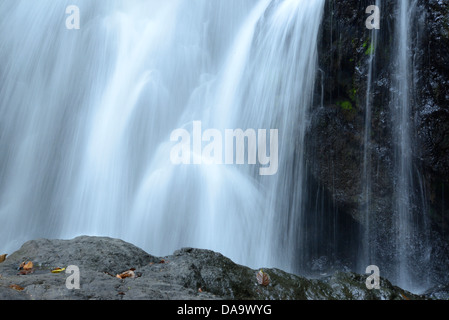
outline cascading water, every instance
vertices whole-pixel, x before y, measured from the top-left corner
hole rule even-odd
[[[364,148],[363,153],[362,186],[363,186],[362,197],[362,213],[365,230],[362,243],[363,247],[363,250],[361,266],[361,272],[367,266],[372,264],[373,255],[373,251],[371,235],[373,234],[372,225],[370,222],[372,213],[372,207],[371,200],[372,194],[371,174],[372,176],[371,149],[372,120],[373,98],[373,87],[374,77],[375,57],[378,41],[378,34],[379,30],[373,28],[370,33],[370,43],[366,52],[369,56],[368,63],[368,69],[365,100],[365,120],[363,144]],[[380,0],[376,0],[376,5],[379,10],[382,10]]]
[[[69,238],[82,234],[111,236],[130,241],[157,255],[168,254],[182,246],[202,247],[219,251],[238,262],[252,266],[275,266],[296,272],[295,257],[307,249],[302,242],[304,176],[303,155],[308,112],[317,70],[317,39],[325,0],[243,1],[111,1],[106,4],[79,1],[42,1],[30,11],[28,1],[8,1],[0,3],[0,58],[2,62],[0,77],[0,156],[0,217],[2,224],[0,243],[6,252],[18,247],[24,240],[40,237]],[[279,129],[279,169],[276,176],[260,177],[255,166],[195,165],[175,166],[170,161],[170,133],[176,128],[184,128],[193,133],[192,121],[200,121],[204,129]],[[67,30],[64,25],[65,9],[69,5],[78,5],[82,14],[81,30]]]
[[[396,138],[395,143],[395,163],[396,173],[394,202],[396,215],[395,221],[396,235],[396,283],[406,289],[417,291],[428,286],[427,279],[428,273],[424,271],[429,262],[428,254],[429,250],[427,243],[428,231],[425,206],[419,202],[423,200],[422,184],[419,170],[413,162],[414,134],[415,130],[414,123],[414,110],[412,106],[415,102],[413,94],[415,73],[413,59],[411,28],[416,17],[417,0],[401,0],[398,4],[398,11],[396,27],[396,37],[397,43],[395,64],[396,68],[392,101],[394,109],[392,115],[395,126],[394,133]]]
[[[238,262],[252,267],[271,266],[298,273],[304,271],[313,258],[336,257],[335,248],[351,251],[354,242],[341,233],[347,227],[356,225],[352,216],[341,217],[329,190],[307,168],[305,143],[318,68],[318,39],[326,0],[192,0],[188,1],[116,0],[104,4],[85,0],[57,1],[41,0],[35,7],[26,0],[0,2],[0,181],[0,253],[16,250],[25,240],[39,238],[71,238],[83,234],[117,237],[133,243],[156,255],[164,255],[186,246],[214,249]],[[420,273],[428,264],[423,232],[427,227],[420,211],[425,195],[422,179],[413,162],[414,137],[413,108],[415,71],[410,26],[416,15],[417,0],[400,0],[397,7],[391,88],[392,143],[395,150],[394,165],[393,226],[386,233],[384,228],[376,235],[376,199],[373,186],[379,187],[372,161],[376,152],[373,139],[378,65],[376,54],[385,59],[377,30],[371,30],[368,48],[366,96],[359,103],[364,106],[363,158],[358,165],[362,172],[359,208],[366,232],[359,239],[363,247],[363,256],[347,258],[357,260],[362,274],[367,264],[377,264],[378,252],[394,251],[385,272],[397,285],[414,290],[425,282]],[[183,127],[192,137],[209,128],[221,133],[228,129],[267,130],[266,143],[271,146],[278,137],[276,175],[260,176],[259,171],[263,165],[175,165],[169,160],[172,147],[171,132]],[[68,30],[65,26],[65,8],[70,5],[80,6],[81,30]],[[192,160],[202,159],[202,149],[211,141],[204,138],[192,148]],[[321,108],[325,108],[324,85],[327,71],[322,70]],[[235,150],[222,142],[223,156]],[[388,236],[386,243],[378,242]]]

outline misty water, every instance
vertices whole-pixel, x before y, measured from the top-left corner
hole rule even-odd
[[[11,252],[31,238],[71,238],[81,235],[117,237],[133,243],[154,255],[167,255],[182,247],[197,247],[218,251],[238,263],[253,267],[277,267],[290,272],[300,273],[311,252],[321,246],[321,241],[306,241],[308,215],[317,213],[304,205],[309,192],[304,161],[305,141],[318,71],[318,37],[324,13],[325,0],[247,1],[243,0],[99,1],[40,1],[35,6],[29,1],[7,1],[0,2],[0,223],[0,252]],[[279,163],[276,175],[263,176],[259,174],[260,165],[175,165],[170,161],[171,131],[181,128],[193,133],[193,121],[201,121],[203,129],[279,129]],[[408,216],[412,185],[409,135],[412,129],[408,124],[411,78],[406,27],[413,11],[412,1],[402,0],[398,9],[398,80],[392,102],[399,110],[395,114],[400,124],[397,143],[398,187],[397,191],[398,265],[397,281],[411,289],[410,272],[402,272],[410,262],[410,248],[403,244],[414,230],[412,219]],[[82,17],[80,30],[67,30],[65,8],[72,3],[80,7]],[[365,149],[364,163],[365,222],[369,224],[370,180],[369,149]],[[366,100],[367,105],[365,143],[369,146],[371,93],[374,80],[371,67]],[[365,244],[360,261],[372,264],[368,236],[365,232],[359,240]],[[377,38],[373,35],[371,46],[377,47]],[[369,62],[375,63],[375,49]]]

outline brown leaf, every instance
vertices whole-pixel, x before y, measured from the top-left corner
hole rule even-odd
[[[32,273],[35,271],[32,269],[28,270],[20,270],[18,273],[18,275],[27,275]]]
[[[23,267],[24,270],[29,270],[33,269],[33,263],[30,261],[28,261]]]
[[[135,274],[133,270],[130,270],[126,271],[120,274],[117,274],[116,277],[120,279],[131,278],[135,278]]]
[[[7,254],[2,254],[4,255],[0,255],[0,263],[4,262],[6,259]]]
[[[260,270],[256,275],[257,280],[260,285],[264,286],[268,286],[270,282],[270,278],[269,275],[262,270]]]
[[[203,291],[202,288],[199,288],[198,291],[200,293],[204,292]]]
[[[8,287],[10,288],[18,291],[23,291],[24,289],[24,288],[14,284],[12,284]]]
[[[33,269],[33,263],[31,261],[25,262],[25,261],[21,263],[18,269],[19,270],[29,270]]]

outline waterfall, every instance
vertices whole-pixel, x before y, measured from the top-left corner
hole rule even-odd
[[[155,255],[165,255],[182,246],[202,247],[219,251],[240,263],[255,267],[274,266],[295,272],[297,256],[304,253],[303,196],[305,191],[303,156],[305,135],[317,68],[317,39],[323,13],[324,0],[243,1],[237,0],[110,1],[105,5],[85,0],[70,1],[41,1],[35,6],[26,1],[3,1],[0,5],[0,59],[2,63],[0,75],[0,189],[1,249],[7,252],[18,247],[23,241],[40,237],[69,238],[82,234],[118,237],[136,244]],[[192,133],[194,121],[200,121],[204,129],[279,129],[279,170],[275,176],[258,176],[258,166],[242,165],[173,165],[170,161],[170,132],[181,127]],[[65,29],[65,8],[69,5],[78,5],[81,13],[81,30]]]
[[[363,156],[362,179],[362,184],[363,188],[362,193],[362,213],[364,224],[364,229],[362,245],[363,249],[361,268],[363,273],[363,268],[372,264],[373,254],[374,249],[372,245],[372,240],[371,238],[373,231],[371,220],[372,210],[373,210],[371,200],[372,194],[372,183],[371,179],[372,171],[372,163],[371,159],[372,153],[371,139],[372,127],[373,89],[375,61],[378,42],[378,30],[372,29],[370,33],[370,43],[367,51],[369,55],[368,64],[368,69],[365,100],[365,119],[363,143]],[[382,11],[380,0],[376,0],[376,6]]]
[[[416,40],[412,33],[416,12],[417,0],[401,0],[398,4],[398,11],[396,29],[397,52],[395,63],[396,67],[394,85],[394,93],[392,98],[393,108],[393,120],[395,140],[395,163],[396,173],[394,203],[396,215],[395,229],[396,233],[396,283],[406,289],[416,291],[428,286],[427,279],[428,274],[425,270],[429,265],[428,256],[429,250],[427,242],[428,229],[422,181],[419,169],[413,164],[413,154],[415,142],[414,134],[415,130],[414,123],[414,105],[416,101],[413,94],[415,74],[414,57],[412,47]]]
[[[398,91],[397,104],[398,110],[397,114],[399,122],[398,139],[398,177],[396,201],[398,213],[398,217],[399,279],[399,283],[405,286],[405,281],[409,278],[408,261],[406,253],[406,239],[409,238],[411,232],[410,207],[410,186],[411,180],[410,175],[411,167],[411,143],[410,138],[411,134],[410,127],[410,102],[409,98],[410,76],[410,55],[409,48],[410,42],[409,27],[410,23],[409,16],[409,0],[400,0],[399,5],[398,30],[397,38],[398,40],[398,71]]]

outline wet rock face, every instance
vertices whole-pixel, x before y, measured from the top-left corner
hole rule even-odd
[[[371,46],[371,32],[365,28],[365,19],[369,16],[363,14],[367,6],[371,4],[366,1],[327,1],[323,25],[319,64],[321,71],[318,78],[315,103],[312,109],[310,135],[307,140],[309,145],[308,163],[314,176],[331,191],[338,205],[363,224],[363,218],[360,214],[365,205],[363,197],[363,170],[365,141],[365,116],[367,87]],[[392,19],[390,4],[382,12],[382,28],[378,33],[378,43],[383,43],[377,51],[373,71],[372,130],[370,138],[369,161],[371,170],[372,192],[376,197],[372,198],[372,206],[376,213],[391,212],[393,182],[391,178],[393,170],[392,158],[391,127],[389,112],[389,87],[391,83],[389,67],[391,63],[389,50]]]
[[[366,285],[366,276],[340,272],[324,278],[312,280],[290,274],[277,269],[264,269],[270,280],[268,286],[259,286],[256,276],[257,271],[237,264],[220,254],[213,251],[187,248],[176,251],[172,256],[157,258],[130,244],[117,239],[89,237],[81,237],[69,241],[55,240],[39,240],[27,242],[21,249],[10,256],[0,266],[0,300],[34,299],[39,300],[65,299],[70,300],[111,300],[132,299],[157,300],[240,299],[258,300],[275,299],[309,299],[313,300],[328,299],[358,300],[365,299],[406,299],[425,299],[393,286],[386,280],[381,279],[381,290],[367,290]],[[68,290],[65,285],[66,279],[69,275],[64,273],[54,274],[49,271],[55,266],[65,267],[69,264],[78,266],[80,270],[80,290]],[[24,259],[33,261],[35,266],[34,273],[18,276],[17,267]],[[119,279],[114,276],[133,267],[138,277]],[[17,285],[24,290],[11,289],[10,285]]]
[[[422,55],[420,61],[422,75],[419,79],[419,84],[421,101],[418,119],[418,131],[421,150],[420,157],[426,177],[431,216],[438,229],[447,235],[449,230],[449,224],[444,222],[449,216],[449,206],[447,205],[449,197],[449,3],[445,1],[432,0],[428,1],[420,1],[420,6],[425,13],[423,18],[424,30],[422,38]]]
[[[339,209],[365,226],[363,212],[367,205],[364,195],[364,149],[368,148],[369,177],[371,182],[370,213],[372,217],[370,227],[376,229],[370,241],[383,247],[376,253],[387,263],[395,259],[391,252],[395,245],[391,233],[394,214],[394,194],[396,179],[394,135],[394,129],[397,124],[393,121],[391,99],[394,79],[391,71],[395,68],[395,34],[397,1],[382,0],[381,28],[377,33],[378,46],[375,51],[372,73],[371,133],[369,139],[369,145],[365,145],[365,120],[366,100],[372,32],[365,28],[366,8],[373,1],[344,1],[328,0],[326,4],[319,51],[319,63],[320,71],[317,77],[314,105],[311,110],[310,134],[306,139],[308,145],[306,161],[311,174],[329,193]],[[416,193],[412,209],[417,217],[422,217],[425,212],[430,218],[435,244],[444,236],[448,241],[449,228],[449,175],[449,2],[436,0],[427,1],[418,0],[416,11],[410,30],[413,55],[412,62],[416,71],[412,97],[413,147],[413,165],[420,176],[414,176]]]
[[[311,173],[330,194],[339,209],[352,217],[365,229],[365,212],[369,205],[370,215],[377,219],[370,219],[370,227],[377,232],[370,232],[370,243],[380,244],[389,250],[379,250],[375,253],[388,265],[394,259],[391,248],[395,246],[392,234],[392,221],[394,185],[394,146],[392,142],[393,127],[390,111],[390,99],[392,52],[395,18],[394,14],[395,2],[391,1],[383,2],[381,30],[376,31],[378,44],[372,69],[371,104],[371,119],[369,144],[365,146],[365,118],[367,86],[371,54],[374,50],[372,43],[372,32],[365,27],[365,21],[368,15],[363,13],[372,1],[327,1],[321,36],[319,62],[320,72],[317,79],[315,100],[312,108],[309,135],[306,140],[308,144],[306,160]],[[365,198],[365,169],[370,181],[370,199]],[[364,168],[366,147],[367,165]]]

